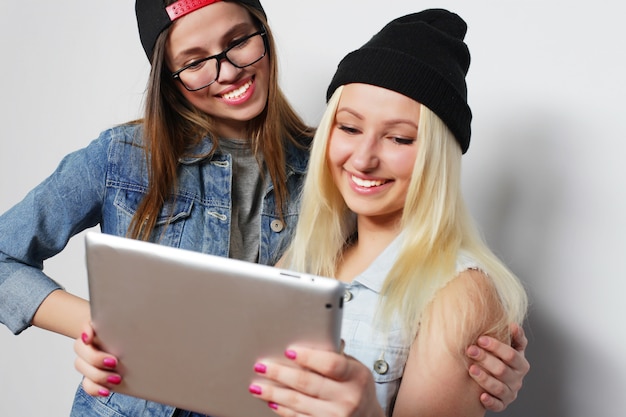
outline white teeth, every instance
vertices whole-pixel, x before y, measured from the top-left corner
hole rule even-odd
[[[226,99],[230,100],[238,98],[244,94],[249,89],[252,84],[252,80],[249,80],[247,83],[236,89],[230,92],[223,95],[222,97]]]
[[[385,183],[385,181],[379,180],[367,180],[359,178],[353,175],[351,178],[354,183],[361,187],[364,187],[369,188],[379,186]]]

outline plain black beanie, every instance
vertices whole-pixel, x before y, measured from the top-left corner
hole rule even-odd
[[[470,142],[472,113],[467,103],[467,89],[465,79],[470,63],[470,54],[467,46],[463,41],[468,26],[460,16],[443,9],[430,9],[424,11],[404,16],[392,21],[360,48],[347,55],[340,63],[327,91],[327,101],[339,86],[352,83],[365,83],[395,91],[415,100],[431,109],[449,128],[460,145],[463,153],[467,151]]]
[[[164,0],[136,0],[135,9],[139,33],[142,45],[147,57],[151,61],[154,47],[157,39],[161,32],[172,24],[172,20],[166,10],[167,5]],[[247,5],[259,11],[266,16],[263,8],[259,0],[232,0],[235,2]],[[194,0],[183,0],[178,2],[181,8],[188,6],[193,7],[202,1]]]

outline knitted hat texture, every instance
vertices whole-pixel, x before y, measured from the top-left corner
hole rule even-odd
[[[363,83],[377,86],[398,92],[426,106],[441,118],[451,131],[461,147],[463,154],[467,151],[470,142],[472,113],[467,101],[467,89],[465,79],[470,63],[470,53],[463,40],[467,30],[467,25],[461,17],[454,13],[441,9],[430,9],[401,17],[392,21],[360,48],[347,55],[340,63],[327,91],[327,101],[339,86],[354,83]]]

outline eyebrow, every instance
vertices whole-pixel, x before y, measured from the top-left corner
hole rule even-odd
[[[219,40],[223,43],[233,37],[235,33],[252,28],[256,30],[256,25],[252,22],[245,22],[245,21],[234,25],[227,31],[223,34]],[[204,52],[206,48],[199,46],[195,46],[183,50],[178,53],[172,60],[172,64],[181,65],[177,63],[187,58],[188,56],[193,55],[199,52]],[[219,51],[218,54],[222,51]]]
[[[385,126],[390,126],[402,124],[407,124],[418,129],[418,125],[415,121],[411,119],[401,118],[395,119],[389,119],[384,121]],[[366,118],[365,116],[353,109],[348,107],[339,107],[336,112],[336,116],[343,112],[347,113],[361,120],[365,120]]]

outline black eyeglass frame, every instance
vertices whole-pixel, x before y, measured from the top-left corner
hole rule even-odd
[[[240,39],[235,43],[231,45],[220,53],[212,56],[197,60],[179,69],[171,74],[172,78],[178,80],[183,86],[187,90],[191,92],[197,91],[205,88],[214,83],[219,77],[221,69],[221,61],[226,60],[231,64],[237,68],[241,69],[253,65],[258,62],[266,56],[268,48],[267,31],[265,27],[262,27],[261,29]],[[194,89],[187,87],[180,77],[181,73],[189,68],[212,59],[216,59],[217,71],[215,79],[209,83],[201,87]],[[232,62],[227,55],[230,51],[253,37],[261,34],[264,46],[264,52],[260,57],[251,63],[243,66],[240,66]]]

